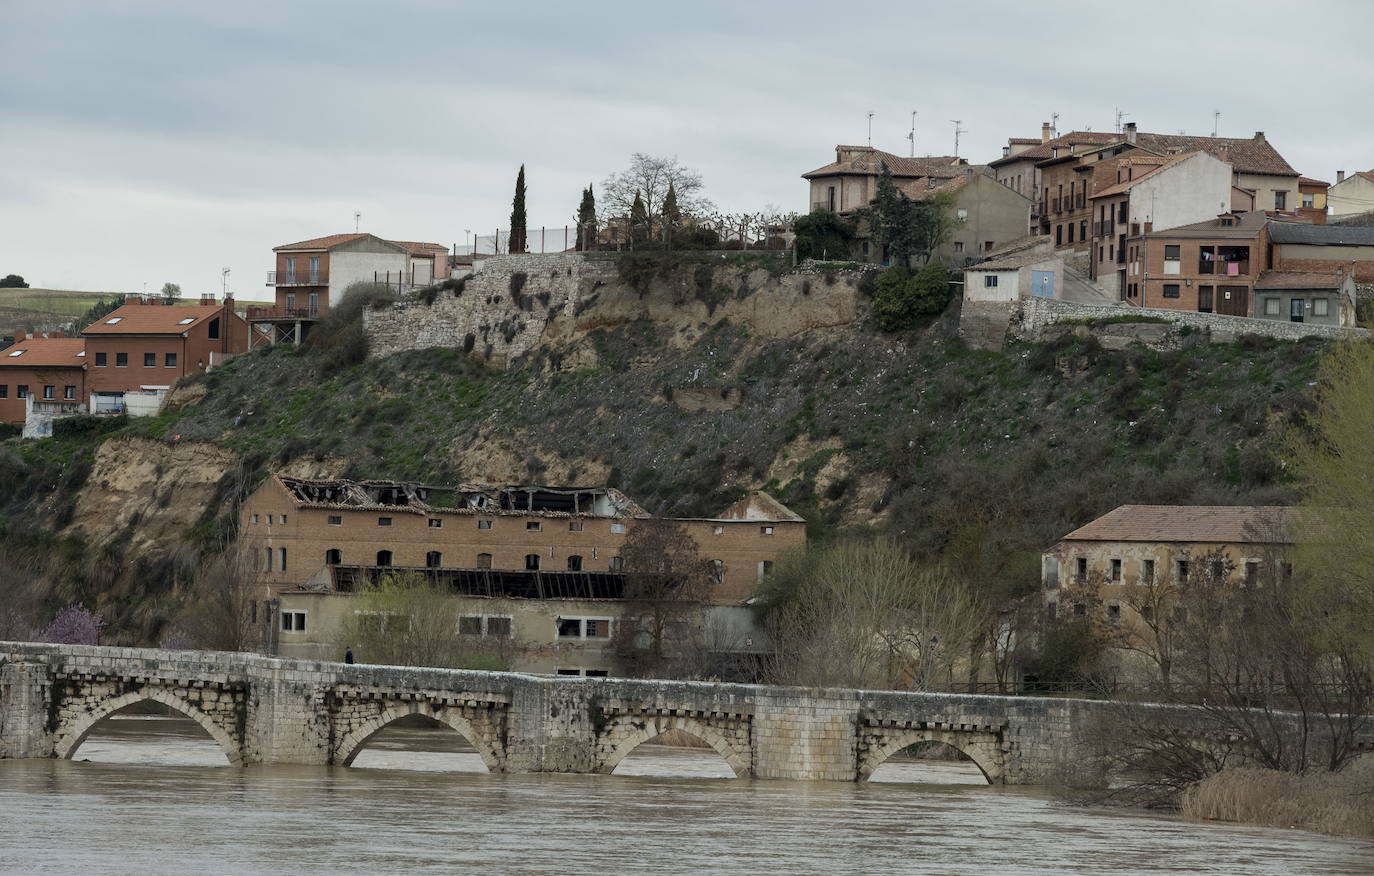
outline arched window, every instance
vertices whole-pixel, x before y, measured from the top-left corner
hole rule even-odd
[[[570,555],[567,560],[567,569],[570,571],[581,571],[583,558],[579,555]]]
[[[429,551],[426,555],[426,566],[429,568],[438,568],[442,566],[442,553],[438,551]]]
[[[527,554],[525,557],[525,566],[526,570],[538,570],[540,558],[538,554]]]
[[[478,553],[476,560],[476,568],[481,569],[488,569],[492,568],[492,555],[489,553]]]
[[[269,572],[273,570],[273,550],[270,546],[265,549],[265,556],[263,570]]]
[[[390,567],[393,563],[393,556],[392,551],[386,550],[382,550],[377,553],[376,558],[376,565],[380,567]]]
[[[336,548],[328,549],[325,553],[325,565],[340,565],[342,562],[342,557],[341,550]]]

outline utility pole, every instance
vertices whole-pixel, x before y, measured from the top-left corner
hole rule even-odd
[[[961,134],[967,132],[966,130],[961,128],[962,120],[950,120],[955,126],[954,157],[957,159],[959,155],[959,144]]]
[[[913,110],[912,114],[911,125],[911,129],[907,137],[910,142],[910,157],[914,158],[915,150],[915,131],[917,112]]]
[[[867,145],[871,148],[872,142],[872,120],[875,114],[874,112],[870,111],[867,113],[868,125]]]

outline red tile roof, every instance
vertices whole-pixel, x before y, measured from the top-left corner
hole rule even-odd
[[[326,250],[338,245],[372,235],[364,233],[344,233],[330,235],[322,237],[274,247],[273,251],[305,250],[322,249]]]
[[[125,304],[83,330],[83,336],[102,335],[180,335],[190,330],[204,320],[225,312],[221,305],[200,305]],[[191,322],[183,324],[189,318]]]
[[[386,241],[406,249],[412,256],[429,256],[438,253],[447,253],[449,248],[441,244],[425,242],[395,241]]]
[[[1298,177],[1298,174],[1267,140],[1259,138],[1229,138],[1182,135],[1152,134],[1143,132],[1136,135],[1136,144],[1161,154],[1167,154],[1171,151],[1204,151],[1230,164],[1235,172]]]
[[[1326,181],[1316,179],[1303,176],[1298,179],[1300,185],[1328,188],[1330,187],[1330,183]]]
[[[801,175],[807,179],[841,174],[860,175],[877,175],[880,171],[882,162],[886,164],[894,177],[930,177],[949,178],[959,175],[967,166],[954,156],[932,156],[908,158],[868,147],[839,145],[835,148],[855,153],[853,159],[846,161],[836,161]]]
[[[1292,542],[1287,527],[1289,509],[1282,506],[1177,506],[1123,505],[1063,537],[1062,541],[1174,542],[1224,544],[1282,544]]]
[[[1071,132],[1044,142],[1035,139],[1036,147],[990,162],[990,167],[1011,162],[1030,159],[1041,160],[1053,157],[1055,148],[1064,153],[1071,145],[1082,146],[1100,146],[1123,139],[1121,135],[1105,132]]]
[[[44,338],[28,338],[0,351],[0,366],[8,366],[26,368],[80,368],[84,363],[85,340],[78,338],[48,339]]]

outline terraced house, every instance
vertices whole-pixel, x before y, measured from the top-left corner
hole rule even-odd
[[[47,337],[16,334],[15,344],[0,351],[0,422],[26,423],[36,407],[41,411],[46,408],[57,410],[66,408],[75,413],[86,409],[86,369],[85,342],[79,338],[66,338],[57,333]],[[39,437],[26,430],[26,437]]]
[[[243,504],[240,534],[259,572],[263,605],[257,613],[279,654],[338,658],[358,594],[397,574],[422,577],[459,600],[465,617],[453,634],[506,639],[516,654],[514,668],[544,672],[606,673],[616,669],[610,639],[625,610],[627,574],[621,550],[633,529],[655,519],[621,492],[607,487],[479,486],[439,487],[395,482],[313,481],[272,476]],[[805,545],[805,521],[766,494],[756,492],[711,518],[678,520],[711,568],[713,579],[704,599],[706,621],[735,640],[728,647],[756,648],[761,645],[744,605],[756,583],[783,551]]]

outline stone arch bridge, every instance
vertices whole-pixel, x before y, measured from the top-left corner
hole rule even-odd
[[[114,712],[145,699],[160,702],[192,718],[221,747],[231,764],[280,763],[349,765],[373,734],[406,715],[426,715],[464,735],[493,772],[610,772],[632,749],[670,729],[700,737],[740,776],[802,780],[863,781],[892,754],[920,740],[944,742],[969,756],[991,783],[1035,783],[1050,780],[1059,766],[1080,756],[1078,731],[1107,705],[1087,701],[950,694],[802,689],[730,684],[563,677],[284,660],[250,654],[0,643],[0,758],[71,757],[91,729]]]

